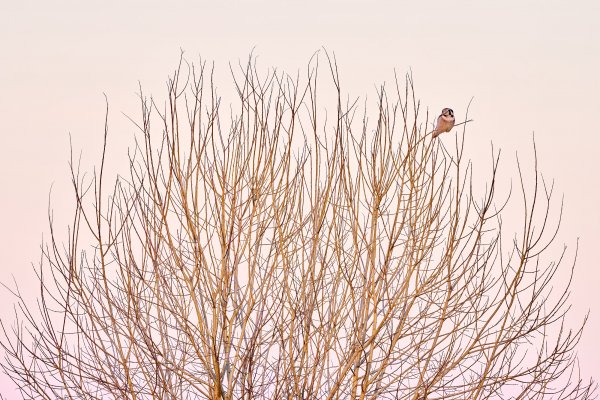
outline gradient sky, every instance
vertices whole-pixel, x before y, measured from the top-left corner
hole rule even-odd
[[[69,224],[73,199],[68,176],[69,133],[76,153],[82,152],[82,166],[89,171],[98,162],[105,109],[104,92],[110,103],[109,151],[122,158],[136,131],[121,113],[137,118],[139,107],[136,95],[139,81],[145,91],[163,100],[166,78],[176,68],[181,48],[191,62],[200,58],[215,62],[217,85],[226,90],[231,84],[228,63],[246,59],[253,47],[260,67],[275,67],[292,73],[304,69],[311,55],[323,46],[336,55],[341,74],[342,89],[355,96],[374,98],[376,85],[393,82],[394,68],[401,76],[411,69],[422,105],[437,115],[444,106],[452,106],[460,119],[473,95],[470,115],[475,121],[467,130],[465,154],[472,159],[477,178],[489,173],[491,146],[502,149],[501,179],[516,184],[515,152],[530,166],[534,131],[541,170],[548,181],[554,179],[558,199],[564,193],[563,223],[555,248],[567,244],[570,260],[579,237],[579,252],[571,296],[573,306],[566,323],[575,328],[589,310],[590,318],[578,349],[582,376],[600,379],[600,272],[598,266],[600,243],[600,177],[597,157],[600,140],[595,116],[600,109],[600,30],[598,1],[521,1],[485,2],[472,0],[419,2],[391,1],[258,1],[217,3],[201,1],[22,1],[1,3],[0,11],[0,208],[3,212],[0,227],[0,281],[9,285],[14,277],[26,292],[35,282],[29,265],[39,259],[41,237],[48,237],[47,210],[50,187],[55,221],[62,228]],[[1,318],[10,317],[11,296],[3,288]],[[568,262],[555,283],[559,288],[568,277]],[[7,384],[5,377],[0,377],[0,388]]]

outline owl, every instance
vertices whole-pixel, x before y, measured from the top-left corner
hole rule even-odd
[[[455,121],[454,113],[452,109],[448,108],[444,108],[441,114],[438,118],[436,127],[432,133],[434,138],[445,132],[449,132],[453,128]]]

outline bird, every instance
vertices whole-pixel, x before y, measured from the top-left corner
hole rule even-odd
[[[449,132],[453,127],[455,123],[455,119],[453,110],[449,108],[444,108],[441,114],[438,118],[436,127],[432,133],[434,138],[445,132]]]

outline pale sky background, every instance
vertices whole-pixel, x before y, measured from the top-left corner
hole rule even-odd
[[[599,125],[595,118],[600,112],[600,1],[433,1],[425,3],[414,1],[230,1],[223,5],[215,1],[0,1],[0,281],[10,283],[14,277],[25,291],[35,289],[30,264],[39,260],[41,237],[48,236],[47,209],[50,186],[56,223],[64,228],[70,221],[73,198],[68,177],[69,132],[76,151],[82,151],[84,167],[90,169],[98,160],[104,123],[104,91],[109,98],[111,133],[108,150],[122,158],[136,131],[120,112],[139,117],[138,80],[146,92],[163,100],[166,80],[177,64],[181,47],[191,62],[201,57],[215,63],[217,85],[226,89],[231,83],[227,62],[247,59],[252,47],[261,67],[276,67],[292,73],[304,69],[311,55],[323,45],[337,56],[344,90],[355,96],[374,96],[375,84],[392,83],[394,70],[401,76],[412,69],[421,103],[437,115],[444,106],[452,106],[460,119],[470,98],[474,95],[465,153],[472,160],[479,179],[489,172],[490,144],[502,149],[501,180],[516,184],[515,151],[526,161],[531,159],[531,137],[535,133],[541,170],[546,178],[555,180],[555,190],[566,199],[562,228],[554,248],[568,244],[570,260],[579,237],[579,253],[572,289],[572,309],[566,322],[574,328],[590,310],[589,321],[578,349],[582,377],[600,379],[600,275],[598,259],[600,252],[600,180],[598,172]],[[13,300],[5,290],[0,290],[0,317],[9,319]],[[568,262],[555,283],[559,287],[568,276]],[[0,388],[8,395],[6,378],[0,372]]]

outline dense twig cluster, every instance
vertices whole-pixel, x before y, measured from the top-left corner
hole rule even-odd
[[[202,63],[198,69],[183,61],[168,84],[168,101],[163,108],[141,94],[140,141],[130,158],[130,174],[109,188],[103,178],[106,141],[99,172],[86,182],[72,161],[72,175],[77,204],[69,239],[64,247],[54,234],[45,248],[38,272],[40,287],[38,308],[20,302],[12,328],[3,321],[4,368],[28,398],[119,399],[303,399],[392,398],[396,399],[571,398],[591,398],[594,385],[565,375],[575,367],[573,350],[582,332],[560,329],[569,287],[550,303],[550,283],[560,263],[544,263],[539,255],[553,239],[549,213],[552,192],[539,177],[536,166],[534,187],[521,186],[525,204],[522,231],[506,249],[502,234],[502,208],[493,202],[499,154],[493,155],[491,180],[481,200],[473,195],[470,164],[463,159],[464,131],[458,134],[453,155],[426,133],[410,77],[390,91],[383,87],[378,91],[376,119],[357,121],[358,103],[344,102],[335,61],[326,58],[335,93],[335,115],[327,115],[317,99],[317,59],[311,61],[305,77],[293,77],[273,71],[261,76],[252,60],[232,73],[239,98],[236,111],[224,111],[213,85],[212,72]],[[558,324],[553,342],[546,331]]]

